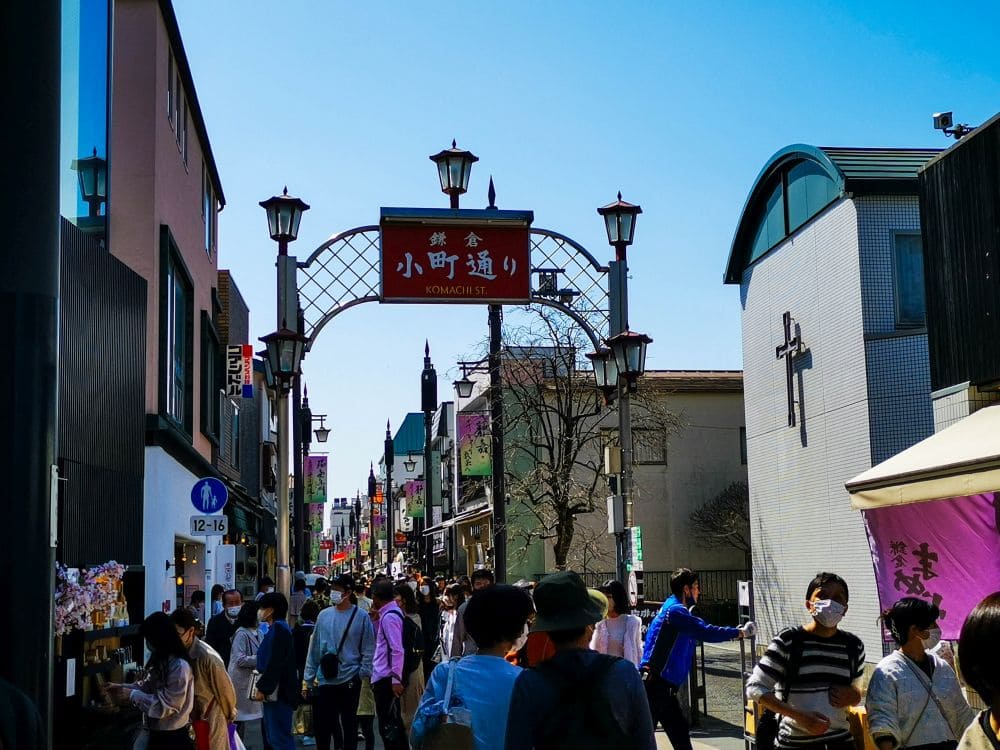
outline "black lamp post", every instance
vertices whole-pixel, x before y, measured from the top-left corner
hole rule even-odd
[[[467,192],[472,164],[478,161],[478,157],[466,150],[458,149],[454,139],[451,147],[429,157],[437,165],[442,193],[449,195],[451,209],[459,209],[459,196]]]
[[[432,439],[432,428],[433,416],[438,407],[437,378],[436,371],[430,357],[429,342],[425,341],[424,365],[421,375],[421,399],[425,430],[424,453],[424,521],[423,526],[425,530],[431,527],[433,522],[432,511],[436,494],[433,490],[436,484],[440,482],[440,474],[436,477],[432,476],[431,467]],[[430,575],[433,571],[434,564],[433,541],[430,535],[423,537],[425,548],[425,571]]]
[[[393,465],[395,460],[394,445],[389,421],[387,420],[384,444],[384,453],[383,458],[386,468],[386,482],[384,490],[384,500],[386,519],[387,574],[392,576],[392,562],[394,555],[395,543],[394,530],[394,502],[392,484]]]
[[[642,211],[640,206],[624,202],[619,191],[615,202],[597,209],[598,213],[604,218],[609,244],[616,248],[616,260],[624,261],[626,257],[626,249],[633,241],[636,218]]]
[[[97,155],[97,150],[95,146],[92,156],[74,160],[72,167],[78,172],[78,179],[82,198],[89,205],[89,217],[96,217],[100,215],[100,206],[107,201],[107,161]]]
[[[279,390],[288,391],[294,378],[298,377],[301,373],[301,363],[308,338],[286,327],[283,327],[259,339],[266,345],[266,361],[269,366]]]
[[[370,464],[370,472],[368,477],[367,490],[369,505],[368,522],[369,544],[369,556],[373,571],[374,570],[377,545],[374,520],[376,512],[375,501],[377,494],[377,481],[374,472],[373,464]]]
[[[647,335],[627,330],[609,338],[606,342],[610,348],[617,370],[626,381],[630,389],[634,392],[638,378],[644,375],[647,345],[653,342]]]
[[[591,361],[597,386],[604,396],[605,405],[610,405],[614,400],[618,390],[619,372],[617,362],[611,350],[606,348],[602,348],[597,351],[585,355]]]
[[[303,212],[311,207],[300,199],[289,195],[285,186],[282,196],[274,196],[258,204],[266,210],[270,236],[279,243],[279,255],[287,255],[287,244],[297,238],[299,227]]]

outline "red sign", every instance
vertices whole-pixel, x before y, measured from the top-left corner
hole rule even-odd
[[[323,550],[328,550],[333,549],[333,541],[324,539],[325,540],[320,540],[319,544],[319,548]]]
[[[312,567],[312,572],[319,575],[324,576],[328,575],[329,569],[325,566],[318,565]]]
[[[331,559],[331,564],[336,564],[346,560],[348,556],[348,552],[340,552],[334,554]]]
[[[384,302],[434,302],[523,303],[529,301],[531,276],[529,218],[494,224],[480,218],[477,224],[471,217],[468,223],[401,223],[385,220],[385,209],[381,229],[381,297]],[[499,212],[521,215],[525,212]],[[476,211],[477,218],[485,212]]]

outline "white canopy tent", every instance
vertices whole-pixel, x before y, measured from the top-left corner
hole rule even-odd
[[[853,508],[864,510],[1000,491],[1000,405],[981,409],[968,417],[851,479],[846,484]]]

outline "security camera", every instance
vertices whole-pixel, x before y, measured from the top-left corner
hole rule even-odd
[[[934,113],[933,116],[934,128],[943,131],[950,129],[953,125],[953,113],[949,111],[950,112],[944,112]]]

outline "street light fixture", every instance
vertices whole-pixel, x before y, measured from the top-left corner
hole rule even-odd
[[[288,390],[294,378],[301,374],[301,363],[308,338],[284,326],[278,330],[260,338],[266,347],[266,366],[270,367],[276,382],[282,389]]]
[[[408,472],[413,472],[416,467],[416,462],[412,455],[408,454],[407,459],[403,461],[404,470]]]
[[[626,379],[630,389],[634,390],[638,378],[644,374],[647,346],[653,341],[647,335],[626,330],[605,340],[614,357],[618,372]]]
[[[617,201],[596,210],[604,219],[609,243],[616,248],[616,260],[624,260],[626,247],[632,244],[633,240],[636,216],[642,212],[641,206],[624,202],[620,190],[617,195]]]
[[[276,391],[277,382],[269,361],[267,349],[256,352],[256,356],[262,360],[264,367],[264,374],[265,384],[268,390],[272,391]]]
[[[78,172],[78,179],[82,197],[89,207],[89,217],[95,217],[99,216],[101,204],[107,200],[107,161],[97,155],[97,150],[95,146],[92,156],[74,160],[72,167]]]
[[[611,405],[618,391],[619,371],[617,361],[610,349],[603,348],[585,355],[592,363],[596,383],[599,390],[604,394],[605,405]]]
[[[270,237],[279,243],[279,254],[283,255],[287,254],[287,243],[296,240],[302,215],[310,206],[300,199],[289,195],[285,186],[282,196],[274,196],[258,204],[266,210]]]
[[[466,150],[458,149],[455,140],[453,140],[451,149],[447,149],[429,157],[438,167],[439,178],[442,192],[449,195],[451,208],[455,209],[459,208],[459,196],[467,191],[472,164],[478,161],[478,157]]]
[[[461,379],[454,381],[453,385],[459,398],[466,399],[471,397],[475,386],[475,382],[468,378],[466,374]]]
[[[325,427],[325,421],[326,415],[318,415],[312,419],[318,419],[321,425],[314,430],[315,435],[318,442],[323,443],[327,442],[331,431],[330,429]]]

